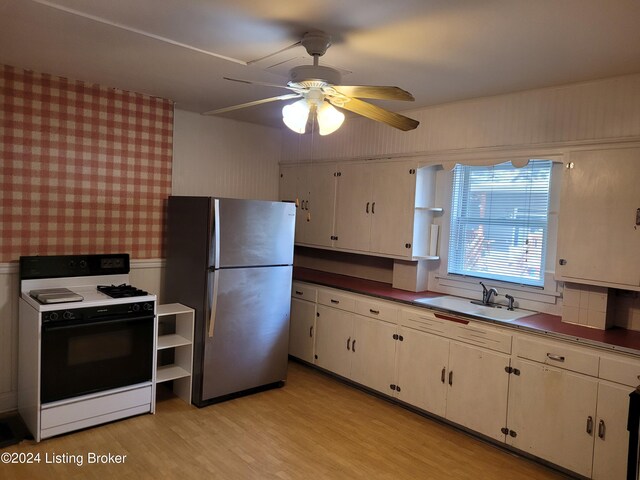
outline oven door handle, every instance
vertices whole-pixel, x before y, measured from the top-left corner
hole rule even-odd
[[[47,331],[69,329],[102,325],[134,322],[146,320],[153,321],[154,316],[145,315],[144,316],[121,318],[115,318],[111,319],[107,318],[88,321],[82,320],[74,320],[55,322],[49,322],[42,325],[42,330]]]

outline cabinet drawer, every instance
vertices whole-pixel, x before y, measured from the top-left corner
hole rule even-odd
[[[343,294],[333,290],[329,290],[319,289],[317,301],[320,304],[352,312],[355,310],[355,298],[347,294]]]
[[[560,343],[535,340],[527,338],[519,337],[517,340],[517,354],[519,357],[588,375],[594,376],[598,376],[599,364],[599,356],[579,349],[572,348]]]
[[[437,335],[446,336],[450,336],[450,330],[453,326],[452,322],[436,318],[433,313],[427,310],[421,311],[402,309],[399,315],[400,325],[408,327],[425,332],[432,333]]]
[[[313,302],[316,302],[317,298],[317,288],[310,285],[302,284],[294,282],[292,288],[292,297],[301,299]]]
[[[466,325],[454,325],[452,332],[452,338],[461,342],[475,345],[508,354],[510,354],[512,349],[512,335],[483,327],[474,323]]]
[[[355,312],[361,315],[370,317],[394,323],[397,321],[397,313],[398,309],[394,304],[371,301],[364,299],[357,299],[355,305]]]
[[[640,361],[636,360],[605,357],[600,357],[600,364],[599,377],[608,380],[633,387],[640,385]]]

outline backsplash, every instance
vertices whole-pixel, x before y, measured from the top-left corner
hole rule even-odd
[[[163,257],[162,242],[166,198],[170,195],[173,133],[173,103],[167,100],[0,65],[0,262],[15,261],[22,255],[51,255],[126,252],[136,259]]]

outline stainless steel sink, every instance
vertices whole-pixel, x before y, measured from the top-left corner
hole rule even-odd
[[[414,302],[439,309],[456,313],[464,314],[485,319],[498,321],[507,322],[535,314],[537,312],[519,309],[509,310],[505,307],[480,305],[473,303],[468,299],[450,296],[443,296],[439,297],[418,299]]]

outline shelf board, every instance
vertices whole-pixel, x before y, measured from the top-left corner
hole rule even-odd
[[[443,208],[441,207],[415,207],[416,210],[423,210],[435,212],[443,212]]]
[[[169,348],[177,347],[192,344],[191,340],[180,335],[174,334],[160,335],[157,340],[157,350],[161,350]]]
[[[438,256],[413,256],[413,259],[416,260],[438,260],[441,258]]]
[[[176,379],[190,376],[189,372],[183,368],[173,364],[162,366],[157,369],[156,383],[160,383]]]
[[[157,316],[161,316],[181,314],[186,313],[193,313],[194,311],[193,309],[184,305],[177,303],[167,304],[158,305],[156,311]]]

